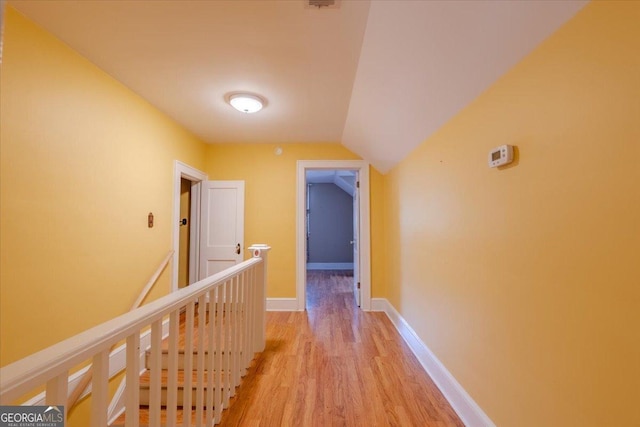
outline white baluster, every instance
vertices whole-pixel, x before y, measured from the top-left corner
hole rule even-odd
[[[183,407],[185,412],[190,413],[192,406],[192,401],[193,383],[192,379],[193,375],[193,344],[194,324],[195,302],[190,302],[187,306],[185,314],[185,333],[184,356],[184,376]],[[191,416],[183,416],[183,425],[186,427],[191,427]]]
[[[256,335],[256,297],[255,268],[252,268],[242,273],[246,276],[248,284],[248,299],[247,303],[248,323],[249,324],[247,340],[247,356],[245,360],[245,368],[248,368],[253,357],[254,338]]]
[[[125,402],[126,413],[125,420],[125,427],[138,427],[139,423],[140,387],[139,383],[140,369],[140,335],[138,330],[135,333],[127,337],[126,344],[126,379]]]
[[[222,376],[222,352],[225,351],[221,343],[222,341],[222,330],[223,314],[221,308],[221,302],[223,298],[223,293],[219,287],[215,288],[216,302],[216,310],[215,333],[215,340],[217,344],[217,350],[213,356],[214,360],[215,384],[214,400],[215,402],[215,422],[219,423],[220,421],[223,407],[222,402],[222,389],[223,385]]]
[[[232,281],[232,310],[231,314],[232,332],[232,354],[231,365],[230,369],[231,381],[230,397],[235,396],[236,387],[239,385],[239,356],[240,352],[239,343],[240,331],[238,318],[239,302],[239,282],[237,277],[234,277]]]
[[[68,392],[68,371],[64,371],[64,372],[48,381],[46,385],[46,404],[52,406],[62,406],[66,405]],[[63,424],[66,424],[67,412],[63,413]]]
[[[217,403],[214,403],[214,369],[213,356],[216,351],[219,351],[219,346],[215,339],[215,323],[218,316],[216,311],[217,300],[214,289],[208,292],[208,298],[209,302],[208,311],[207,336],[208,337],[207,350],[208,356],[206,362],[206,398],[206,425],[210,426],[214,418],[214,407]]]
[[[241,369],[241,376],[245,375],[247,366],[246,362],[249,354],[249,327],[250,329],[249,320],[249,314],[248,305],[250,288],[245,276],[240,274],[239,279],[241,281],[242,293],[243,294],[242,299],[242,346]]]
[[[222,363],[223,381],[222,397],[223,407],[227,408],[229,404],[229,389],[230,385],[229,376],[229,361],[231,349],[230,344],[230,336],[231,334],[229,318],[230,306],[230,300],[229,281],[226,281],[223,286],[224,297],[222,306],[223,320],[222,324],[223,328],[222,337],[223,335],[223,346],[224,350]]]
[[[177,382],[178,368],[178,362],[179,354],[178,349],[179,327],[179,311],[174,311],[170,313],[169,326],[168,346],[167,399],[167,418],[166,422],[168,427],[175,427],[177,422],[177,400],[178,386]]]
[[[109,397],[108,395],[109,365],[109,350],[108,348],[96,354],[93,358],[92,396],[91,403],[91,427],[107,427],[107,417]]]
[[[151,326],[151,346],[150,369],[150,403],[149,407],[150,419],[150,425],[155,426],[160,426],[161,396],[161,379],[162,327],[162,319],[153,322]]]
[[[197,339],[196,381],[196,426],[201,427],[204,413],[204,389],[205,351],[204,340],[205,334],[206,312],[206,296],[202,295],[198,300],[198,316]],[[208,301],[212,304],[213,304],[213,301]]]

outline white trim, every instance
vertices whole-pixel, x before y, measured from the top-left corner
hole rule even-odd
[[[181,178],[189,179],[192,183],[192,188],[191,195],[192,199],[190,224],[190,250],[191,252],[189,269],[191,281],[197,281],[198,278],[193,276],[194,272],[198,272],[199,255],[200,217],[201,183],[208,180],[208,176],[203,172],[175,159],[174,166],[173,218],[173,224],[172,245],[174,250],[171,275],[171,292],[178,290],[179,250],[179,234]]]
[[[203,182],[206,182],[206,175],[203,181],[191,181],[191,197],[190,216],[189,220],[190,224],[189,231],[190,236],[189,237],[189,273],[188,271],[189,285],[199,280],[200,247],[201,223],[201,214],[202,192]],[[178,227],[178,234],[179,232],[179,225]]]
[[[371,311],[380,312],[386,312],[390,309],[387,307],[391,305],[390,304],[386,298],[372,298],[372,300]],[[388,317],[390,317],[389,314]]]
[[[266,311],[298,311],[298,304],[296,298],[266,298]]]
[[[303,312],[306,308],[306,255],[305,221],[306,209],[305,201],[306,197],[306,169],[358,170],[360,186],[359,208],[360,240],[360,261],[361,309],[365,311],[371,310],[371,277],[370,218],[369,165],[366,161],[358,160],[298,160],[297,165],[297,189],[296,212],[296,293],[298,309]]]
[[[427,346],[388,300],[383,298],[373,298],[372,303],[373,311],[384,311],[387,315],[423,367],[449,402],[466,427],[494,427],[496,426],[477,404]]]
[[[117,418],[125,412],[125,399],[126,381],[123,379],[120,383],[115,393],[109,406],[107,414],[108,422],[109,426],[113,424]]]
[[[350,263],[307,263],[306,266],[307,270],[353,270],[354,266],[354,262]]]
[[[124,344],[112,350],[109,356],[109,381],[126,368],[126,345]],[[150,329],[140,334],[140,358],[141,374],[145,371],[145,356],[146,352],[150,346]],[[89,365],[70,375],[68,381],[68,395],[70,396],[73,391],[89,368]],[[42,392],[21,404],[25,406],[36,406],[45,405],[45,392]],[[162,324],[162,336],[164,340],[168,335],[169,329],[169,319],[165,319]],[[78,398],[78,402],[91,393],[92,383],[89,383],[82,395]],[[117,403],[113,405],[116,407]]]

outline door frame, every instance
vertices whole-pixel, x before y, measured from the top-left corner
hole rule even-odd
[[[361,309],[365,311],[371,311],[371,262],[370,229],[370,202],[369,179],[369,163],[361,160],[298,160],[297,165],[297,188],[296,211],[296,294],[297,310],[306,311],[306,220],[306,170],[357,170],[360,184],[359,213],[360,235],[360,271]]]
[[[179,237],[180,229],[180,205],[181,179],[186,179],[191,181],[191,213],[190,217],[189,274],[190,278],[198,278],[199,270],[199,263],[200,245],[199,245],[201,222],[201,214],[200,212],[202,192],[202,182],[206,182],[208,178],[207,174],[180,161],[174,160],[174,182],[173,205],[173,231],[172,240],[173,252],[171,276],[171,292],[178,290]]]

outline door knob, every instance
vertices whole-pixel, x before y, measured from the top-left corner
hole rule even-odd
[[[236,247],[236,254],[240,254],[241,252],[241,246],[239,242]]]

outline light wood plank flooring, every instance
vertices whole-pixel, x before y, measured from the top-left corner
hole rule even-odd
[[[223,413],[221,426],[464,426],[409,349],[384,313],[363,312],[354,305],[352,282],[353,278],[338,272],[309,272],[307,289],[308,312],[267,312],[267,342],[265,351],[258,355],[228,408]]]

